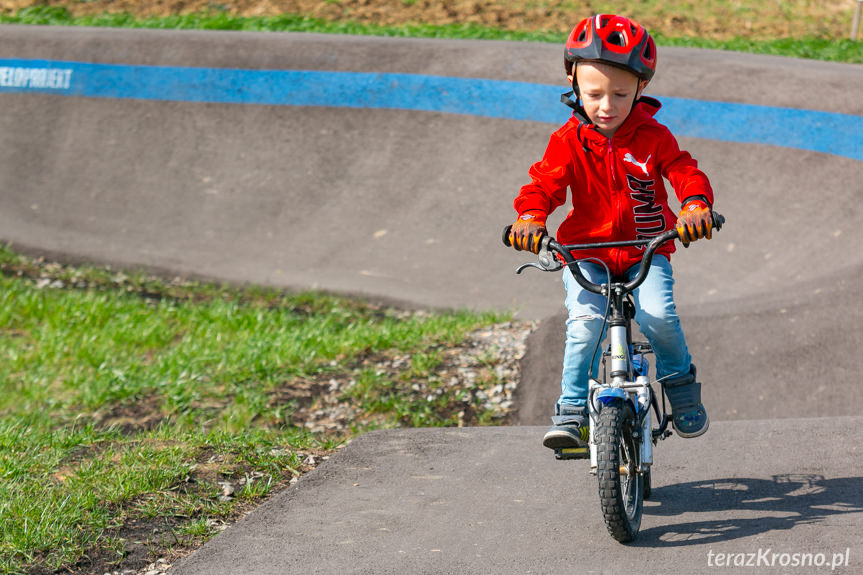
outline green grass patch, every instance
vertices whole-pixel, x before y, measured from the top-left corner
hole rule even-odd
[[[460,344],[471,331],[508,318],[494,314],[406,312],[320,293],[291,293],[157,278],[96,267],[74,267],[35,261],[2,247],[0,257],[0,573],[34,573],[62,569],[143,565],[169,550],[195,547],[246,508],[310,468],[309,455],[321,459],[357,431],[407,425],[458,425],[468,409],[474,423],[495,422],[479,400],[463,397],[465,386],[434,394],[435,374],[445,350]],[[357,382],[333,393],[336,401],[350,402],[356,422],[329,433],[310,431],[303,423],[304,414],[315,408],[323,383],[336,380]],[[380,376],[373,364],[393,356],[416,359],[389,365]],[[470,383],[477,390],[496,381]]]
[[[660,45],[732,51],[807,59],[849,63],[863,63],[863,42],[856,42],[849,39],[833,40],[821,38],[784,38],[758,41],[745,38],[736,38],[729,40],[718,40],[687,37],[668,37],[658,34],[656,40]]]
[[[140,18],[128,13],[106,13],[93,16],[74,16],[63,6],[32,6],[22,9],[13,15],[0,15],[0,23],[36,25],[73,26],[190,30],[194,29],[209,30],[241,31],[297,32],[366,35],[397,37],[452,38],[555,42],[566,36],[553,33],[505,30],[473,24],[458,24],[438,25],[421,23],[389,26],[349,21],[334,22],[299,14],[289,13],[277,16],[247,17],[234,15],[219,11],[159,17]]]
[[[303,32],[401,37],[472,39],[563,43],[567,37],[565,33],[550,31],[529,31],[504,29],[476,24],[431,24],[413,23],[389,26],[345,20],[330,21],[301,14],[256,17],[238,16],[219,11],[162,17],[139,18],[127,13],[106,13],[93,16],[74,16],[63,6],[30,6],[10,15],[0,15],[0,23],[17,24],[166,29],[186,30],[191,29],[245,31]],[[659,45],[723,50],[852,63],[863,63],[863,42],[854,42],[848,39],[833,40],[819,37],[751,39],[740,37],[727,40],[710,39],[688,36],[676,36],[655,32]]]

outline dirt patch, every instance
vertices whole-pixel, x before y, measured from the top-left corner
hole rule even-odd
[[[386,25],[413,23],[442,25],[451,24],[477,24],[508,30],[540,31],[566,33],[581,19],[597,13],[622,13],[634,18],[653,31],[668,36],[695,36],[718,39],[741,37],[755,40],[810,36],[835,39],[847,37],[856,0],[779,0],[771,2],[760,0],[706,0],[694,3],[688,0],[645,0],[635,3],[623,0],[587,1],[563,0],[326,0],[89,0],[76,2],[67,0],[0,0],[0,12],[13,13],[22,8],[35,5],[64,6],[74,15],[90,15],[104,13],[130,13],[141,17],[174,15],[217,11],[239,16],[273,16],[283,14],[301,14],[330,21],[347,21]]]
[[[156,396],[151,396],[108,406],[103,410],[97,411],[92,418],[97,428],[115,428],[125,435],[154,430],[165,419],[160,407],[160,398]]]
[[[200,513],[152,516],[138,512],[149,500],[169,497],[195,499],[210,498],[214,484],[222,487],[221,498],[233,501],[229,514],[206,519],[209,531],[218,532],[235,523],[263,503],[294,484],[299,476],[307,473],[329,458],[330,453],[321,449],[314,449],[295,453],[303,462],[294,469],[272,476],[257,472],[250,466],[234,459],[233,455],[205,449],[196,456],[196,464],[187,477],[161,492],[144,494],[124,502],[115,514],[120,520],[101,534],[103,543],[86,550],[82,559],[76,564],[65,566],[59,571],[46,567],[38,555],[28,570],[28,575],[54,575],[59,572],[76,575],[143,575],[168,572],[175,563],[201,547],[209,537],[189,534],[183,530],[190,522],[201,518]],[[252,499],[237,496],[246,485],[260,481],[271,483],[270,491],[265,496]],[[100,449],[94,447],[83,447],[66,462],[73,465],[92,456]],[[107,540],[119,541],[119,545],[104,544]],[[63,481],[63,476],[55,476],[55,480]]]

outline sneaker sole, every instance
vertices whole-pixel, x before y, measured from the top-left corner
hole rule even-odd
[[[560,449],[586,447],[583,443],[575,439],[572,435],[565,433],[547,433],[543,439],[543,446],[552,449]]]
[[[685,438],[693,438],[698,437],[706,433],[709,427],[710,422],[709,417],[706,420],[705,425],[699,431],[692,433],[683,433],[675,426],[675,430],[680,437]]]

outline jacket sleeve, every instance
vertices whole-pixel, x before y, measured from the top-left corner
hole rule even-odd
[[[698,168],[697,162],[688,152],[680,150],[677,140],[669,130],[665,129],[659,148],[659,153],[661,160],[662,175],[670,182],[681,204],[688,198],[695,196],[703,196],[712,207],[714,200],[714,195],[710,182],[705,173]]]
[[[567,189],[572,179],[573,170],[571,153],[569,147],[559,134],[555,133],[551,138],[542,160],[536,163],[529,169],[530,183],[523,186],[513,205],[518,214],[522,214],[528,211],[537,210],[549,214],[566,201]]]

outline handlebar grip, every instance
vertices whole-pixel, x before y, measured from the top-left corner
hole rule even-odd
[[[512,225],[508,225],[504,227],[502,239],[503,243],[506,247],[512,247],[512,245],[509,239],[509,236],[511,231]]]
[[[717,230],[721,229],[725,222],[725,217],[721,214],[717,212],[712,212],[713,222],[713,227]]]

